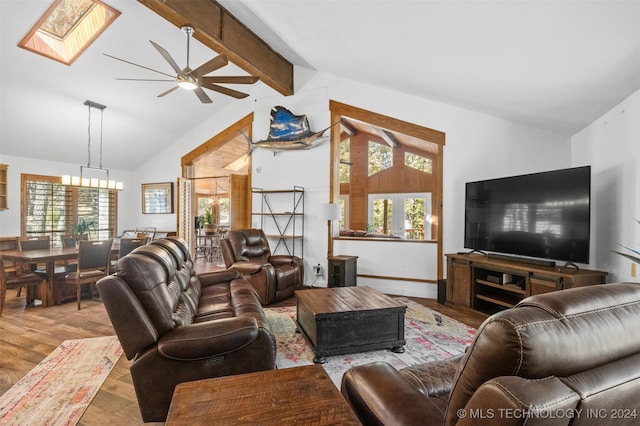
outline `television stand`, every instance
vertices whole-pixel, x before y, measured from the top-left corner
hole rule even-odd
[[[552,267],[556,267],[556,262],[551,260],[539,259],[523,257],[518,256],[501,254],[495,253],[489,253],[486,257],[497,259],[529,264],[543,266]]]
[[[607,272],[591,270],[552,266],[527,263],[529,259],[507,259],[499,258],[491,254],[487,258],[484,254],[447,254],[447,268],[446,299],[445,303],[489,314],[510,308],[529,296],[582,286],[601,284],[606,282]]]

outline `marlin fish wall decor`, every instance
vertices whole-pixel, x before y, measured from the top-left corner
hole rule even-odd
[[[249,151],[247,155],[250,155],[254,149],[259,148],[273,151],[274,155],[281,151],[300,150],[307,150],[315,147],[326,141],[329,138],[321,136],[332,126],[330,126],[318,132],[311,132],[309,124],[306,115],[295,115],[283,106],[274,106],[271,111],[271,120],[269,133],[266,139],[261,141],[253,142],[245,135],[243,134],[249,145]]]

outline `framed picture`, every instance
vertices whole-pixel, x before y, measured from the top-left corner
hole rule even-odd
[[[165,183],[158,183],[142,184],[142,214],[165,214],[174,212],[173,189],[173,182],[167,182]]]

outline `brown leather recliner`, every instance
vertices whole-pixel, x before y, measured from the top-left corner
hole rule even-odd
[[[374,363],[353,368],[343,375],[342,392],[362,422],[368,425],[425,425],[429,424],[462,425],[588,425],[605,424],[626,425],[637,424],[640,416],[640,284],[620,283],[576,288],[529,297],[513,308],[491,316],[480,327],[474,341],[463,356],[445,361],[421,364],[398,370],[385,363]]]
[[[276,345],[274,336],[254,288],[233,270],[220,271],[196,275],[186,242],[178,238],[168,237],[139,247],[118,260],[116,275],[107,276],[97,283],[99,292],[127,359],[133,360],[130,370],[142,417],[145,422],[165,422],[175,385],[183,382],[276,368]]]
[[[272,255],[267,238],[261,229],[242,229],[229,231],[226,238],[221,240],[221,245],[223,257],[226,267],[240,272],[244,278],[248,280],[257,291],[263,305],[265,305],[291,297],[295,290],[302,288],[304,277],[304,263],[302,259],[296,256],[282,255]]]

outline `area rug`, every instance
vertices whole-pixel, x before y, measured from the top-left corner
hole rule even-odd
[[[445,359],[463,353],[465,349],[474,339],[476,330],[469,326],[403,297],[394,298],[408,307],[405,316],[405,352],[400,354],[385,350],[378,350],[352,354],[327,357],[327,361],[323,366],[338,388],[343,374],[351,367],[376,361],[385,361],[398,368],[436,360]],[[281,307],[277,308],[266,308],[265,312],[274,332],[277,342],[277,368],[283,368],[313,364],[314,354],[303,335],[295,331],[295,307]]]
[[[4,394],[0,398],[0,425],[75,425],[81,417],[95,395],[102,385],[123,352],[116,336],[72,340],[66,340],[46,358]]]

